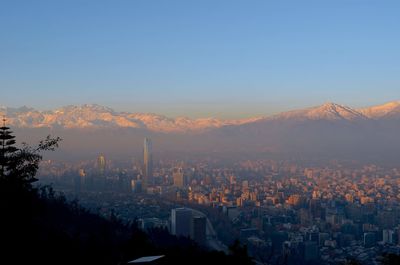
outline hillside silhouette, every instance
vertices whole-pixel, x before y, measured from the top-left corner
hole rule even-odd
[[[109,219],[98,216],[81,207],[77,201],[70,202],[66,200],[64,196],[58,194],[49,186],[38,187],[32,184],[37,180],[35,176],[44,151],[51,151],[57,148],[61,139],[48,137],[39,143],[37,147],[33,147],[23,144],[21,148],[15,147],[16,141],[10,129],[4,125],[0,129],[0,209],[1,213],[0,224],[0,237],[2,249],[2,260],[8,264],[125,264],[129,261],[146,255],[165,255],[160,264],[254,264],[247,254],[247,250],[237,242],[230,248],[232,254],[228,255],[222,252],[209,251],[198,246],[191,240],[187,238],[180,238],[170,235],[167,230],[157,229],[150,230],[146,233],[139,229],[134,219],[131,224],[124,224],[113,216]]]

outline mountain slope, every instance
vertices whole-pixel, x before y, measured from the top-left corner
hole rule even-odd
[[[365,115],[356,110],[349,107],[334,103],[329,102],[320,106],[308,108],[307,109],[297,110],[282,113],[276,115],[270,118],[277,120],[331,120],[329,121],[336,120],[346,120],[350,121],[357,120],[364,120],[368,118]]]
[[[216,143],[212,148],[216,149],[217,144],[222,149],[237,152],[280,154],[287,156],[310,157],[322,157],[356,159],[362,159],[370,161],[396,161],[400,151],[400,144],[398,132],[400,128],[400,123],[394,119],[374,119],[367,116],[360,111],[334,103],[327,103],[321,106],[286,112],[237,126],[226,126],[212,132],[206,139],[211,139]]]
[[[359,112],[363,114],[367,117],[373,119],[385,119],[396,118],[400,118],[400,101],[394,101],[381,105],[374,106],[367,108],[359,109]]]

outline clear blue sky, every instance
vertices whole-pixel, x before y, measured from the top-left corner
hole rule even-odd
[[[356,107],[376,104],[400,99],[400,1],[338,0],[293,1],[217,0],[158,0],[103,1],[99,0],[32,1],[2,0],[0,6],[0,104],[10,106],[29,105],[43,110],[70,104],[99,103],[119,110],[163,113],[169,115],[239,117],[265,114],[332,101]]]

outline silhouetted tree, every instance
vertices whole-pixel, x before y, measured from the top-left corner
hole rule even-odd
[[[24,143],[20,148],[16,147],[16,141],[12,131],[5,124],[6,120],[3,117],[3,123],[0,129],[0,211],[2,215],[0,222],[1,246],[7,246],[4,250],[4,254],[15,259],[11,264],[16,264],[20,261],[25,261],[29,255],[13,255],[13,252],[29,254],[33,255],[40,246],[46,246],[43,242],[42,238],[50,238],[55,239],[66,238],[62,232],[50,229],[46,226],[50,222],[46,208],[45,201],[40,198],[37,191],[31,184],[37,180],[35,177],[42,157],[41,152],[49,150],[54,150],[58,145],[60,138],[52,138],[49,136],[44,140],[39,142],[38,146],[32,147]]]
[[[0,182],[9,188],[18,188],[31,189],[33,182],[37,181],[35,176],[39,167],[39,164],[42,159],[41,153],[44,151],[52,151],[57,147],[61,139],[59,137],[53,138],[47,135],[46,139],[39,142],[38,146],[32,147],[22,142],[22,148],[15,147],[16,142],[15,137],[9,127],[5,126],[6,119],[3,117],[3,125],[0,129]]]
[[[11,158],[18,149],[14,146],[16,142],[14,139],[15,137],[10,130],[10,128],[5,126],[5,118],[3,118],[3,125],[0,129],[0,144],[1,148],[0,153],[0,178],[4,180],[9,170],[11,161]]]

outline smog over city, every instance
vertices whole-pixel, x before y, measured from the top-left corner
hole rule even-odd
[[[368,265],[400,264],[400,36],[398,32],[400,5],[397,1],[352,0],[324,1],[261,1],[257,0],[153,1],[75,1],[21,1],[0,2],[0,113],[2,117],[0,131],[0,175],[1,245],[5,246],[3,259],[8,264],[169,264]]]

